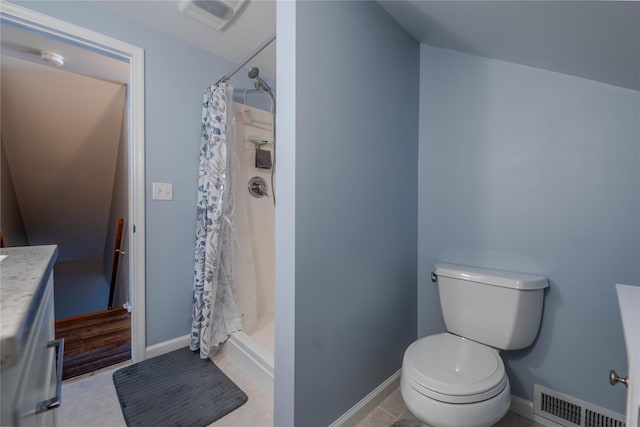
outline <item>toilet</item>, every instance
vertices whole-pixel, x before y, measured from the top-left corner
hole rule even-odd
[[[503,417],[510,407],[511,397],[510,385],[499,351],[523,349],[532,344],[538,332],[542,313],[544,289],[549,285],[545,277],[449,264],[437,264],[435,272],[439,289],[441,307],[448,333],[442,333],[421,338],[410,345],[404,353],[401,378],[401,393],[407,407],[417,418],[431,427],[484,427],[492,425]]]

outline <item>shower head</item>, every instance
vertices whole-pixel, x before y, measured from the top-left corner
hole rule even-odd
[[[259,74],[259,70],[258,67],[253,67],[249,70],[248,75],[248,77],[252,79],[253,79],[257,78]]]
[[[267,93],[272,99],[275,105],[275,97],[270,86],[259,76],[259,71],[258,67],[252,67],[248,73],[248,77],[256,80],[256,86],[255,84],[256,89],[261,89]]]

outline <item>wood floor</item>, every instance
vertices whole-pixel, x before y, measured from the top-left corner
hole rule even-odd
[[[63,380],[86,373],[130,359],[131,355],[131,314],[123,308],[114,309],[55,321],[55,334],[57,339],[64,338],[64,349]]]

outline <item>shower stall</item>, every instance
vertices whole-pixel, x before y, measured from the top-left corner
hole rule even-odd
[[[236,208],[238,212],[236,226],[237,245],[236,252],[236,277],[238,304],[242,315],[242,331],[234,332],[229,339],[222,347],[221,352],[230,357],[255,379],[259,385],[269,391],[273,388],[275,289],[274,230],[275,218],[274,195],[272,181],[272,169],[256,168],[255,161],[257,146],[274,158],[274,143],[273,114],[241,103],[235,103],[234,134],[235,153],[237,157],[237,169],[235,173]],[[251,191],[249,183],[257,178],[267,184],[257,192]]]
[[[274,33],[243,61],[204,93],[203,112],[196,245],[196,259],[194,283],[193,323],[191,337],[191,350],[200,349],[200,357],[228,357],[254,379],[261,388],[270,393],[273,389],[275,293],[275,246],[274,237],[276,200],[274,174],[276,163],[275,121],[276,99],[271,87],[261,76],[257,67],[250,68],[248,74],[254,88],[234,92],[228,80],[275,39]],[[247,104],[266,106],[266,111]],[[247,102],[248,93],[255,97],[252,102]]]

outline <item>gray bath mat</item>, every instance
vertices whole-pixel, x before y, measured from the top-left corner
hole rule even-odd
[[[149,426],[206,426],[237,408],[247,401],[247,395],[241,390],[210,360],[199,359],[199,354],[184,348],[117,370],[112,376],[124,417],[128,427]]]

